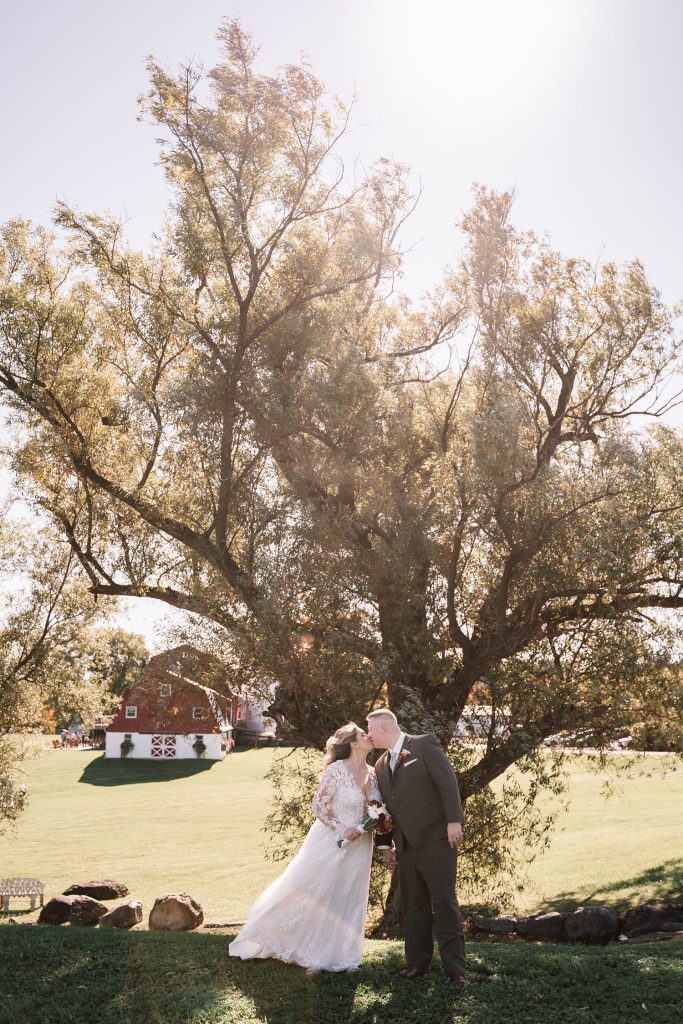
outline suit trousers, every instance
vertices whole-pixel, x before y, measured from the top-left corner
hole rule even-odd
[[[405,950],[407,963],[426,970],[431,961],[433,953],[433,936],[435,931],[439,947],[443,969],[449,975],[466,972],[464,940],[461,914],[455,892],[457,869],[457,851],[443,838],[419,847],[412,847],[404,843],[404,848],[398,855],[399,876],[405,922]]]

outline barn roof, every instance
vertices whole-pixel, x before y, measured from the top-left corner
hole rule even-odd
[[[205,734],[225,731],[231,724],[233,705],[232,694],[223,694],[212,688],[188,678],[168,665],[168,660],[174,660],[157,657],[150,660],[145,678],[139,683],[125,690],[121,704],[107,731],[114,732],[146,733]],[[135,718],[127,717],[126,707],[136,707]],[[170,694],[162,694],[162,687],[170,689]],[[197,711],[204,714],[196,718]],[[175,651],[163,652],[172,655]]]

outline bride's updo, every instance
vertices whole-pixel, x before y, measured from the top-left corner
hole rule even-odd
[[[325,747],[325,755],[323,761],[323,767],[325,768],[334,761],[344,760],[350,757],[352,750],[351,744],[357,740],[359,732],[358,726],[354,723],[350,722],[337,730],[327,741]]]

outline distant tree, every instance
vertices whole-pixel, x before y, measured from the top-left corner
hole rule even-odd
[[[13,460],[26,492],[48,510],[97,595],[150,597],[194,613],[215,629],[215,646],[239,658],[244,674],[280,683],[274,710],[316,748],[338,723],[388,699],[410,729],[431,729],[448,743],[469,701],[490,707],[490,728],[482,746],[454,749],[470,819],[512,825],[549,777],[541,743],[557,732],[582,730],[599,746],[646,715],[652,700],[670,701],[670,688],[656,689],[683,603],[683,444],[680,433],[658,425],[646,433],[635,428],[668,408],[670,382],[680,367],[672,315],[637,261],[618,267],[562,257],[547,242],[510,224],[512,197],[480,188],[461,225],[466,239],[464,255],[419,309],[393,292],[402,265],[397,234],[412,205],[404,169],[384,161],[354,181],[338,158],[349,112],[330,99],[307,67],[288,67],[273,77],[257,73],[250,39],[232,22],[222,30],[223,62],[207,74],[188,66],[175,78],[152,61],[143,112],[162,132],[161,158],[173,196],[166,230],[157,246],[143,255],[126,245],[118,222],[60,206],[56,220],[67,242],[17,220],[6,227],[0,252],[0,386],[21,440]],[[526,789],[489,788],[514,763],[532,780]]]
[[[58,718],[77,713],[85,720],[99,715],[110,703],[104,688],[91,678],[81,652],[87,644],[88,631],[99,614],[82,576],[74,571],[77,564],[74,554],[67,544],[46,543],[40,533],[3,522],[0,530],[0,830],[4,821],[11,821],[21,812],[27,791],[18,774],[18,765],[28,751],[21,734],[40,731],[47,707]]]
[[[149,653],[143,636],[128,631],[119,627],[102,627],[90,633],[90,672],[114,695],[121,696],[127,687],[135,685],[140,682],[149,658]]]

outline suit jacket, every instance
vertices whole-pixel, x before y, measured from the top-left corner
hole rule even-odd
[[[448,822],[465,823],[457,779],[449,760],[435,736],[428,734],[420,736],[406,735],[400,752],[409,756],[400,757],[392,776],[389,771],[389,751],[385,751],[375,765],[377,780],[383,798],[393,822],[393,832],[384,836],[376,835],[376,846],[391,846],[392,837],[398,852],[402,851],[404,836],[410,846],[419,847],[446,836]]]

